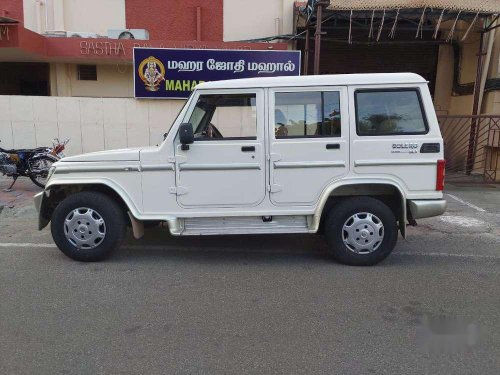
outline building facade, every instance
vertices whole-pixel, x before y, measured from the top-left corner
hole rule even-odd
[[[134,46],[147,47],[274,50],[299,49],[309,64],[302,74],[314,74],[313,67],[316,29],[314,23],[308,24],[308,9],[321,3],[324,12],[320,22],[322,26],[321,55],[317,74],[339,73],[413,71],[422,74],[430,83],[437,114],[456,115],[471,115],[474,111],[474,88],[477,78],[479,60],[482,69],[480,87],[481,95],[478,113],[500,114],[500,94],[498,80],[500,76],[500,40],[496,29],[497,21],[491,9],[477,10],[478,17],[474,18],[474,11],[443,10],[444,17],[433,17],[428,8],[413,8],[414,15],[406,14],[397,7],[417,1],[375,1],[371,9],[357,9],[347,0],[344,7],[336,8],[334,2],[279,0],[187,0],[182,2],[168,0],[0,0],[0,138],[4,146],[28,147],[47,143],[54,137],[71,137],[70,154],[119,147],[158,143],[182,105],[182,100],[154,100],[134,99],[132,54]],[[485,21],[492,30],[480,38]],[[433,31],[439,21],[439,35],[434,36]],[[307,28],[310,34],[309,43],[305,39]],[[486,0],[471,3],[493,3]],[[370,32],[380,35],[368,37]]]

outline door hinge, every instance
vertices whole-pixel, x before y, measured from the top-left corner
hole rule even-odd
[[[177,186],[179,187],[170,187],[169,189],[169,193],[179,195],[177,196],[187,194],[188,190],[187,188],[182,186]]]
[[[282,185],[276,184],[272,184],[268,186],[268,191],[272,193],[274,193],[282,191],[283,188]]]
[[[187,157],[182,155],[177,155],[175,156],[169,156],[167,159],[167,161],[171,163],[175,163],[179,164],[184,163],[187,161]]]
[[[272,162],[278,161],[282,159],[281,155],[277,153],[270,153],[268,160],[270,160]]]

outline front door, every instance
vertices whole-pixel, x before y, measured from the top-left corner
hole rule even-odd
[[[194,131],[195,141],[184,151],[177,138],[175,142],[176,156],[176,187],[177,201],[181,207],[222,207],[257,206],[265,197],[265,192],[264,107],[264,99],[263,90],[235,90],[198,91],[183,121],[191,123]]]
[[[270,102],[269,120],[271,201],[277,205],[301,205],[310,206],[315,204],[326,187],[336,180],[347,174],[349,166],[349,132],[347,96],[347,91],[346,87],[304,88],[284,88],[269,90]]]

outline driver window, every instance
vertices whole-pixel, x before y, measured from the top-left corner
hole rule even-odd
[[[193,127],[195,139],[204,140],[219,139],[256,139],[257,130],[256,107],[256,94],[216,94],[214,95],[200,95],[189,120]]]

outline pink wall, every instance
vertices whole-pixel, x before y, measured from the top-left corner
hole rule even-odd
[[[11,18],[22,22],[24,21],[23,6],[23,0],[0,0],[0,16],[5,17]]]

